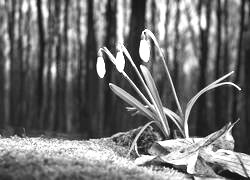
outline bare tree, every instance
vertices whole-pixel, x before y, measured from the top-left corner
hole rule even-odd
[[[109,134],[114,133],[115,129],[114,122],[115,121],[114,116],[114,111],[116,108],[116,104],[115,99],[116,99],[113,94],[110,90],[107,84],[115,79],[113,72],[113,65],[110,61],[106,61],[106,70],[104,90],[104,108],[104,124],[106,133]],[[116,40],[116,30],[117,24],[116,17],[117,5],[117,1],[115,0],[108,0],[106,7],[106,22],[107,22],[106,26],[106,30],[105,45],[112,53],[116,53],[116,46],[115,48]],[[103,94],[103,93],[99,93],[99,94]]]
[[[24,91],[24,75],[23,58],[23,21],[23,15],[22,10],[23,0],[19,0],[21,1],[18,1],[18,12],[19,16],[18,23],[18,55],[19,61],[18,59],[19,68],[18,66],[19,76],[19,86],[18,103],[17,111],[18,117],[19,117],[17,122],[16,125],[21,126],[24,124],[23,119],[24,119],[23,114],[24,114],[23,109],[23,103],[24,95],[23,97]]]
[[[179,57],[180,37],[179,27],[180,19],[180,0],[177,0],[176,3],[176,13],[174,29],[175,33],[174,46],[173,69],[173,82],[175,86],[177,93],[178,95],[179,88],[178,84],[179,74]],[[175,110],[177,107],[175,102],[172,102],[172,106],[174,107]]]
[[[243,70],[244,74],[244,86],[243,88],[245,89],[244,100],[244,119],[246,124],[246,128],[250,126],[250,110],[249,112],[250,106],[250,85],[249,81],[250,75],[250,68],[249,70],[250,64],[250,60],[249,62],[250,56],[250,17],[250,11],[247,17],[248,20],[246,24],[246,28],[244,32],[243,33],[243,39],[244,47],[243,45],[244,51],[244,66]],[[249,146],[250,140],[248,137],[247,139],[247,144],[246,142],[248,148],[247,152],[249,153],[250,151]],[[249,130],[248,129],[247,132],[247,138],[250,134]],[[248,7],[250,7],[250,3],[248,0]]]
[[[48,44],[47,47],[47,57],[46,55],[47,63],[47,74],[46,79],[47,77],[46,84],[46,98],[44,101],[44,109],[43,113],[44,127],[46,129],[51,129],[52,127],[51,123],[53,116],[54,112],[53,99],[53,92],[52,77],[51,68],[53,60],[53,54],[52,56],[53,50],[52,50],[54,43],[54,24],[53,19],[54,21],[53,14],[52,1],[47,1],[48,11],[48,17],[47,21],[48,27],[48,36],[46,42]]]
[[[5,49],[4,32],[4,26],[0,26],[0,128],[3,128],[5,125],[5,101],[4,103],[5,97],[5,75],[4,71],[5,59],[4,51]],[[0,24],[4,24],[5,22],[5,17],[4,13],[0,13]],[[4,6],[0,5],[0,11],[3,12],[4,8]]]
[[[86,50],[86,75],[85,80],[86,78],[85,85],[85,99],[84,112],[85,114],[84,119],[81,120],[81,130],[87,130],[89,131],[89,135],[91,136],[93,135],[95,131],[95,127],[97,123],[97,114],[96,109],[97,105],[96,96],[98,92],[98,77],[96,73],[95,68],[97,56],[96,54],[97,48],[95,33],[94,22],[94,5],[92,0],[88,0],[87,3],[88,14],[87,15],[87,29]]]
[[[216,27],[217,25],[216,36],[216,42],[217,42],[216,46],[216,50],[215,69],[215,79],[218,79],[221,75],[222,65],[221,52],[221,48],[222,44],[221,41],[222,27],[221,29],[222,21],[222,15],[221,0],[217,0],[217,7],[216,11],[217,21]],[[221,103],[221,89],[217,89],[215,92],[214,97],[214,101],[215,119],[216,124],[218,127],[222,127],[220,126],[223,125],[223,119],[224,117],[222,113],[221,114],[221,109],[223,108]]]
[[[56,71],[56,80],[55,84],[56,88],[55,97],[55,114],[54,121],[53,130],[60,130],[61,125],[61,121],[62,123],[64,117],[61,116],[62,107],[61,100],[61,86],[62,70],[61,51],[61,46],[62,40],[60,32],[60,27],[61,23],[60,19],[61,11],[61,0],[58,0],[54,2],[55,20],[55,53]]]
[[[36,126],[38,125],[38,129],[39,128],[43,127],[43,121],[41,118],[41,114],[42,110],[44,93],[43,76],[45,60],[44,61],[45,47],[45,37],[43,21],[44,21],[42,10],[42,0],[38,0],[36,1],[37,9],[37,16],[38,20],[37,21],[39,37],[39,48],[38,59],[39,63],[38,68],[38,72],[37,79],[38,77],[37,83],[37,87],[36,91],[37,95],[37,116],[39,123],[34,123],[35,127]]]
[[[81,29],[82,10],[81,6],[80,1],[77,1],[77,17],[76,21],[77,25],[77,32],[78,50],[77,63],[78,67],[77,72],[76,93],[75,92],[76,104],[76,120],[80,122],[80,125],[82,120],[84,117],[84,113],[83,115],[84,109],[84,98],[83,93],[84,95],[83,82],[83,43],[81,39],[81,34],[82,36]],[[80,127],[80,128],[81,129],[83,127]]]
[[[237,83],[240,81],[240,73],[242,66],[242,47],[243,33],[244,29],[245,15],[245,6],[246,2],[245,0],[241,0],[240,14],[239,29],[239,35],[237,51],[237,55],[235,69],[235,75],[234,82]],[[232,120],[235,120],[239,115],[237,108],[238,102],[237,104],[238,99],[238,95],[237,91],[233,89],[232,91],[233,93],[232,107],[231,114]]]
[[[210,27],[211,4],[211,1],[207,0],[199,0],[198,5],[199,28],[200,34],[200,48],[199,67],[200,71],[198,81],[198,89],[201,89],[205,87],[206,83],[206,73],[208,57],[209,49],[209,44],[208,40]],[[197,108],[197,134],[200,135],[207,135],[211,127],[211,122],[208,122],[206,113],[207,109],[206,100],[206,96],[204,95],[202,96],[201,96],[198,102]],[[203,19],[202,16],[206,16]],[[201,22],[204,21],[206,22]]]

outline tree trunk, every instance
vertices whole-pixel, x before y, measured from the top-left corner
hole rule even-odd
[[[63,38],[64,44],[63,52],[62,75],[62,84],[61,88],[62,92],[61,96],[62,116],[61,122],[62,121],[60,129],[64,132],[67,130],[67,124],[69,124],[67,116],[66,99],[67,101],[67,78],[68,60],[68,34],[67,36],[68,28],[68,16],[69,4],[70,0],[65,0],[64,15],[64,21]]]
[[[157,26],[156,18],[157,16],[157,9],[155,0],[151,0],[151,27],[150,29],[157,38],[156,32]],[[157,59],[156,53],[156,49],[152,41],[151,42],[151,48],[150,61],[147,63],[152,73],[153,74],[154,74],[153,69],[154,69],[153,66],[155,61],[156,63],[156,57]]]
[[[216,36],[217,40],[216,49],[215,70],[215,79],[217,79],[222,75],[221,70],[223,69],[222,65],[223,67],[221,56],[221,45],[222,47],[221,39],[221,35],[222,31],[221,27],[222,21],[221,4],[221,0],[217,0],[217,8],[216,12],[217,18],[217,29]],[[221,103],[222,103],[221,100],[222,93],[220,88],[214,92],[214,102],[215,118],[216,126],[219,127],[223,126],[223,119],[224,117],[222,113],[221,114],[221,109],[224,108]]]
[[[5,24],[5,18],[3,13],[1,13],[0,16],[0,24],[3,26],[0,26],[0,128],[2,128],[4,127],[6,123],[5,114],[5,101],[4,103],[5,97],[5,72],[4,74],[5,67],[4,69],[5,63],[5,53],[4,55],[5,47],[4,32],[4,28],[3,24]],[[0,5],[0,6],[0,9],[5,8]]]
[[[23,71],[23,75],[24,79],[23,80],[24,88],[26,89],[24,92],[23,111],[25,120],[25,124],[23,125],[27,128],[30,128],[31,124],[32,121],[33,123],[33,118],[31,118],[32,111],[31,107],[33,107],[30,105],[32,101],[32,92],[31,77],[29,61],[31,53],[31,27],[31,4],[30,0],[26,3],[28,3],[28,10],[26,14],[25,26],[25,32],[27,35],[27,45],[25,49],[24,61],[23,64],[24,64]]]
[[[231,60],[230,61],[229,48],[230,41],[229,32],[229,19],[228,10],[229,6],[228,5],[229,1],[224,1],[224,8],[223,6],[224,14],[224,33],[225,37],[223,45],[224,45],[223,54],[223,71],[222,69],[223,74],[225,74],[229,72],[229,67]],[[229,112],[229,106],[230,94],[229,88],[223,88],[222,91],[223,104],[222,115],[223,115],[222,119],[224,123],[220,125],[221,128],[225,123],[230,121]]]
[[[60,32],[60,25],[61,3],[63,1],[58,0],[54,2],[55,16],[55,39],[56,43],[55,48],[55,52],[56,70],[56,80],[55,84],[56,88],[55,97],[55,113],[53,130],[60,130],[62,118],[61,113],[62,108],[61,99],[61,82],[60,84],[61,78],[62,65],[61,54],[61,44],[62,42]]]
[[[34,121],[34,125],[33,127],[37,128],[41,128],[44,126],[43,121],[43,119],[41,119],[41,114],[43,107],[43,99],[44,93],[43,80],[44,62],[45,44],[45,37],[43,21],[42,4],[42,0],[38,0],[36,1],[37,9],[37,18],[39,38],[39,46],[38,61],[39,59],[38,68],[38,74],[37,79],[38,77],[37,83],[37,87],[36,91],[37,95],[37,118],[36,120],[32,120]]]
[[[48,42],[47,51],[47,78],[46,83],[47,81],[46,87],[47,85],[46,94],[46,99],[45,101],[46,105],[44,111],[44,128],[47,129],[53,129],[53,125],[51,124],[53,117],[54,113],[53,98],[53,93],[52,76],[51,69],[53,61],[53,50],[52,50],[54,43],[54,31],[53,14],[52,1],[48,1],[47,3],[48,9],[48,33],[47,44]]]
[[[17,94],[16,89],[17,87],[15,86],[17,81],[16,78],[16,73],[15,54],[15,24],[16,4],[16,0],[7,1],[7,0],[5,2],[7,6],[8,12],[8,34],[10,47],[9,51],[10,67],[9,77],[10,77],[9,96],[9,121],[11,125],[14,125],[16,121],[17,117],[17,114],[15,113],[17,109]]]
[[[244,86],[246,87],[242,87],[245,89],[244,98],[244,119],[246,123],[245,129],[246,128],[247,135],[246,137],[249,137],[250,133],[250,132],[248,129],[250,126],[250,110],[249,112],[250,106],[250,85],[249,81],[250,75],[250,68],[249,70],[250,64],[250,11],[248,15],[248,20],[246,25],[247,27],[243,34],[243,38],[244,58],[244,80]],[[250,153],[250,139],[248,138],[247,139],[247,144],[246,142],[247,148],[247,153]],[[250,7],[250,3],[248,0],[248,7]]]
[[[205,87],[206,83],[206,73],[208,57],[209,47],[208,36],[209,38],[210,23],[211,5],[211,1],[209,0],[205,0],[207,1],[200,0],[198,6],[199,25],[200,37],[200,51],[199,66],[200,72],[198,80],[198,90],[200,90]],[[211,133],[211,121],[207,121],[207,110],[206,99],[207,99],[205,95],[202,95],[197,103],[197,135],[202,136],[207,135],[210,131]],[[203,10],[204,7],[205,13],[205,17],[206,23],[204,28],[202,25],[201,18]]]
[[[88,0],[87,3],[88,14],[87,15],[87,29],[86,50],[86,72],[85,93],[85,102],[84,115],[85,113],[84,119],[81,120],[81,129],[86,131],[87,129],[91,137],[95,134],[95,128],[98,122],[97,121],[97,117],[98,115],[96,111],[96,107],[98,107],[98,100],[97,102],[96,97],[98,94],[98,77],[95,69],[96,65],[97,53],[97,44],[95,35],[94,20],[94,8],[94,4],[92,0]]]
[[[234,83],[239,83],[240,79],[240,75],[242,60],[242,47],[243,33],[244,29],[245,15],[245,6],[246,2],[245,0],[241,0],[240,14],[239,29],[239,35],[237,51],[237,55],[235,69],[235,74]],[[233,96],[232,105],[231,116],[233,121],[239,117],[238,109],[237,111],[238,103],[238,91],[233,88],[232,92]]]
[[[169,36],[168,31],[169,31],[170,13],[171,8],[170,1],[171,0],[166,0],[166,5],[165,22],[164,24],[165,28],[165,34],[164,39],[165,45],[164,43],[165,49],[164,47],[165,52],[166,62],[169,67],[169,52],[168,54],[169,48]],[[159,83],[158,88],[159,86],[159,94],[162,100],[163,105],[170,105],[173,103],[168,104],[171,99],[167,99],[171,96],[167,95],[170,93],[169,88],[169,87],[168,83],[165,83],[165,78],[162,78]]]
[[[175,33],[174,46],[173,69],[173,82],[177,93],[178,95],[179,89],[178,82],[179,76],[178,78],[179,70],[179,59],[178,57],[179,53],[178,49],[180,48],[180,35],[179,31],[180,15],[180,0],[177,0],[176,3],[176,11],[175,22],[174,29]],[[174,111],[177,109],[176,104],[174,100],[171,105],[172,106]]]
[[[75,120],[77,120],[81,125],[81,123],[83,120],[84,116],[83,111],[84,113],[84,98],[83,93],[84,95],[83,82],[83,44],[81,40],[81,34],[82,36],[81,29],[81,24],[82,10],[81,6],[80,1],[77,1],[77,22],[77,31],[78,49],[77,63],[78,65],[77,73],[76,92],[76,114]],[[80,131],[81,129],[83,127],[80,127]],[[82,124],[81,126],[83,126]]]
[[[131,55],[137,68],[142,64],[142,61],[139,55],[139,46],[141,37],[141,33],[145,28],[145,22],[146,4],[147,0],[134,0],[132,1],[131,2],[131,14],[129,28],[130,26],[128,37],[127,41],[126,39],[127,48]],[[122,114],[121,111],[117,117],[118,118],[122,120],[123,120],[123,125],[125,129],[135,127],[142,123],[140,121],[142,117],[137,117],[137,118],[136,122],[133,122],[133,126],[128,124],[127,121],[129,121],[127,114],[123,114],[123,118],[120,114]],[[136,74],[132,68],[128,66],[125,69],[127,73],[131,78],[139,87],[140,89],[141,84]],[[121,86],[124,86],[127,90],[130,87],[127,82],[123,81],[121,82],[125,84]]]
[[[146,0],[133,0],[131,3],[131,18],[129,27],[130,27],[129,33],[127,41],[127,47],[133,59],[135,64],[138,68],[142,61],[141,61],[138,51],[139,53],[139,46],[141,37],[141,33],[145,28],[145,18],[146,4]],[[127,73],[132,76],[134,76],[133,79],[136,79],[137,82],[138,80],[136,77],[135,73]],[[129,70],[126,72],[130,72],[133,70]],[[139,84],[141,83],[136,83],[136,82],[134,83]]]
[[[24,76],[23,59],[23,38],[22,40],[23,34],[23,27],[22,29],[23,23],[23,17],[22,10],[23,0],[20,0],[18,3],[18,11],[19,15],[18,26],[18,51],[19,65],[18,69],[19,73],[19,88],[20,86],[18,97],[18,104],[17,113],[19,118],[18,119],[16,123],[17,126],[23,126],[24,122],[22,121],[24,120],[23,113],[24,115],[23,109],[24,103],[23,105],[24,97],[23,98],[24,90]]]
[[[115,132],[115,128],[114,123],[115,120],[114,115],[116,107],[116,103],[115,101],[116,99],[114,95],[109,88],[108,83],[112,82],[110,81],[114,81],[115,77],[113,74],[114,66],[108,59],[106,62],[106,71],[104,87],[104,93],[102,92],[98,93],[100,94],[105,94],[104,101],[104,117],[105,135],[109,135]],[[116,0],[108,0],[106,7],[106,23],[107,21],[106,28],[106,32],[105,45],[111,52],[111,53],[115,54],[116,50],[115,44],[117,39],[116,36],[116,30],[117,24],[116,20],[117,2]]]

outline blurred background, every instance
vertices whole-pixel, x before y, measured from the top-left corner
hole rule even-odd
[[[115,55],[117,42],[124,42],[137,66],[142,64],[138,51],[141,31],[145,28],[149,29],[155,34],[166,56],[173,80],[183,107],[201,89],[216,79],[233,70],[234,74],[230,79],[242,88],[241,93],[230,87],[223,87],[202,96],[194,107],[189,120],[191,135],[204,136],[220,128],[227,122],[240,119],[233,132],[236,142],[236,150],[250,153],[250,6],[250,0],[0,0],[0,128],[3,130],[7,128],[23,128],[27,133],[34,132],[41,134],[45,132],[63,133],[70,136],[77,134],[83,138],[90,138],[107,136],[145,124],[148,120],[139,115],[133,116],[125,110],[126,104],[114,95],[107,86],[110,81],[135,95],[127,83],[115,69],[106,57],[106,66],[107,72],[104,79],[98,79],[95,66],[98,48],[105,46]],[[170,89],[169,83],[159,58],[159,54],[152,43],[151,50],[151,59],[147,66],[152,73],[164,105],[176,111],[176,109]],[[127,62],[126,71],[134,81],[138,82],[135,73]]]

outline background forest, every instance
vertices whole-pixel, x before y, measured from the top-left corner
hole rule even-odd
[[[97,57],[97,52],[100,47],[105,46],[115,55],[117,42],[123,42],[128,49],[137,66],[142,63],[138,53],[141,31],[148,28],[156,35],[165,53],[172,76],[183,106],[188,102],[192,96],[212,81],[233,70],[235,71],[232,81],[239,85],[243,89],[240,93],[229,87],[220,88],[201,97],[191,113],[190,124],[192,135],[203,136],[220,128],[228,121],[234,121],[240,118],[240,123],[235,127],[233,132],[236,139],[236,149],[250,154],[250,24],[250,0],[244,0],[81,0],[0,0],[0,128],[13,127],[24,127],[27,133],[32,131],[66,133],[70,135],[78,134],[85,138],[108,136],[119,131],[123,131],[143,125],[147,120],[140,116],[133,116],[125,110],[126,104],[119,99],[109,90],[108,82],[112,82],[132,93],[134,93],[107,59],[106,63],[107,73],[104,79],[98,79],[95,66]],[[159,53],[151,45],[151,60],[148,65],[153,75],[164,105],[175,109],[170,87],[159,59]],[[137,82],[136,76],[131,68],[126,66],[126,71]]]

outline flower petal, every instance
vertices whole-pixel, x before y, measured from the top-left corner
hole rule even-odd
[[[125,61],[124,56],[122,51],[118,51],[116,56],[116,60],[115,63],[116,67],[119,72],[123,72],[125,65]]]
[[[103,57],[99,56],[98,55],[96,67],[97,73],[100,78],[103,78],[106,72],[105,63]]]
[[[139,54],[141,58],[144,62],[148,62],[150,57],[150,47],[149,42],[145,39],[143,39],[140,41]]]

